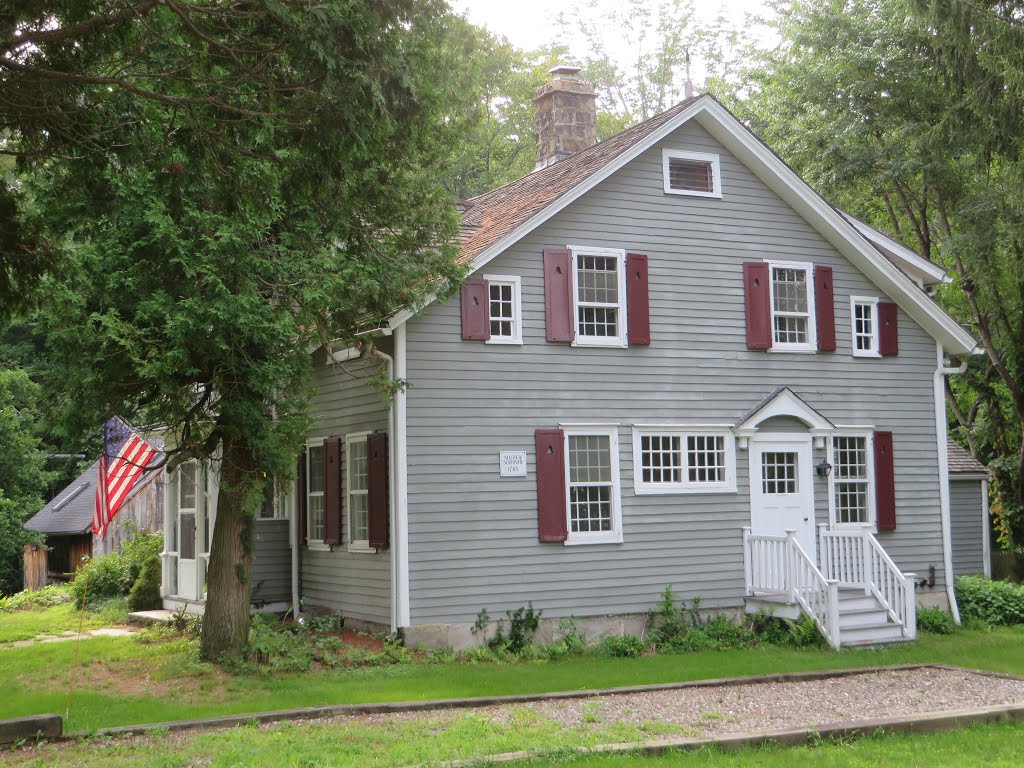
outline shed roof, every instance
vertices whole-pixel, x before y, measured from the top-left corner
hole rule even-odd
[[[961,446],[951,438],[947,436],[947,463],[950,474],[959,474],[988,475],[988,469]]]
[[[77,478],[66,487],[24,524],[24,528],[49,535],[81,535],[91,532],[94,510],[99,461],[97,460]],[[153,471],[146,474],[125,499],[125,504],[136,495],[161,472]]]

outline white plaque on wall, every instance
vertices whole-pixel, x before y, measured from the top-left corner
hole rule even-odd
[[[527,475],[526,452],[518,452],[502,451],[500,454],[500,476],[505,477],[524,477]]]

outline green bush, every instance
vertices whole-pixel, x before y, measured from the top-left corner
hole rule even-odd
[[[163,533],[150,533],[136,532],[135,536],[124,543],[119,551],[89,559],[76,573],[71,585],[71,595],[76,605],[82,607],[83,597],[87,599],[86,608],[92,608],[104,600],[127,596],[138,579],[145,561],[153,556],[159,556],[163,543]]]
[[[533,636],[538,628],[543,611],[534,609],[531,602],[528,606],[506,611],[508,623],[507,635],[504,622],[500,619],[496,624],[493,636],[486,641],[487,647],[496,654],[509,654],[514,656],[522,654],[532,643]],[[484,632],[489,621],[488,611],[485,607],[479,613],[473,628],[474,634]]]
[[[128,604],[130,609],[134,611],[151,610],[160,608],[162,604],[160,595],[161,579],[161,563],[159,555],[154,554],[144,561],[140,574],[133,585],[128,596]]]
[[[0,598],[0,613],[12,612],[37,608],[44,608],[66,602],[70,599],[68,587],[63,584],[54,584],[35,591],[25,591],[17,593],[5,598]]]
[[[690,607],[676,603],[676,598],[670,584],[662,593],[659,603],[648,615],[647,626],[652,644],[661,652],[676,653],[716,649],[732,649],[749,647],[757,644],[757,636],[749,626],[733,622],[726,615],[718,614],[706,619],[700,615],[700,599],[695,597]]]
[[[980,620],[991,626],[1024,624],[1024,586],[1002,581],[993,581],[980,576],[962,576],[955,579],[956,598],[963,618]]]
[[[619,636],[606,636],[597,646],[595,650],[598,655],[616,658],[633,658],[641,656],[646,649],[645,643],[640,638],[630,634],[626,634]]]
[[[917,609],[916,617],[918,629],[922,632],[933,634],[952,634],[955,629],[955,623],[951,614],[937,607],[921,607]]]

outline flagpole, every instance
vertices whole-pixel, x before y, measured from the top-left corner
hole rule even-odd
[[[80,625],[78,634],[76,638],[75,650],[66,705],[65,720],[65,727],[67,727],[69,720],[70,706],[78,661],[79,655],[79,648],[84,626],[84,615],[87,597],[89,576],[90,569],[87,562],[83,567],[85,571],[83,597],[80,613]],[[84,556],[81,560],[85,561]]]

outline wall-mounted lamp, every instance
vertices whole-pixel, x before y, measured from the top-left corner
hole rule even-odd
[[[829,476],[833,468],[833,466],[824,459],[820,463],[815,466],[816,473],[820,477],[825,478]]]

